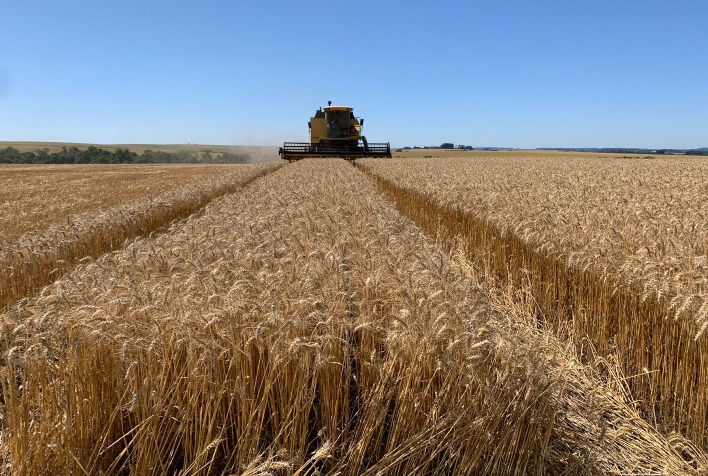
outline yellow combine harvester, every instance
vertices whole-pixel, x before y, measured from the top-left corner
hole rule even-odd
[[[321,108],[317,111],[308,124],[310,131],[310,143],[285,142],[279,152],[281,159],[291,161],[306,158],[342,158],[350,160],[365,157],[374,157],[391,158],[390,143],[368,143],[365,136],[361,135],[364,120],[354,117],[353,108],[344,106],[332,106],[330,100],[327,107]]]

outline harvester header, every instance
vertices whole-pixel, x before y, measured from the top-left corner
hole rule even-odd
[[[328,106],[318,109],[308,123],[310,134],[310,143],[285,142],[279,152],[281,159],[291,161],[306,158],[342,158],[350,160],[365,157],[376,157],[391,158],[390,143],[369,143],[362,134],[364,120],[354,116],[353,108],[346,106],[332,106],[330,100]]]

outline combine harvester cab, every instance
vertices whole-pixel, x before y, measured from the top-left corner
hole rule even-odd
[[[390,143],[369,143],[361,133],[364,120],[354,117],[353,108],[344,106],[332,106],[330,100],[327,107],[320,108],[310,120],[308,124],[310,132],[310,143],[286,142],[279,151],[280,159],[290,161],[306,158],[341,158],[349,160],[366,157],[391,158]]]

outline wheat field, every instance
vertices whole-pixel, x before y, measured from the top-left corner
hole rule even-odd
[[[10,297],[0,318],[0,471],[4,474],[242,474],[246,475],[561,474],[701,474],[708,470],[708,460],[698,438],[686,431],[674,432],[648,417],[619,361],[587,362],[578,334],[538,325],[536,290],[500,276],[492,259],[480,260],[440,213],[446,205],[438,199],[455,188],[434,180],[455,172],[448,163],[411,163],[411,177],[399,173],[408,162],[365,160],[355,166],[341,160],[307,160],[289,165],[230,168],[229,189],[205,182],[219,191],[190,202],[196,209],[162,225],[138,230],[126,242],[117,216],[104,217],[105,227],[89,226],[101,240],[119,244],[75,261],[43,289],[31,288],[22,298]],[[46,254],[63,245],[61,232],[46,238]],[[139,200],[126,207],[122,214],[140,213]],[[426,198],[427,215],[415,208]],[[571,319],[557,311],[555,322]],[[10,268],[22,268],[27,255]],[[438,224],[431,228],[424,215]]]
[[[0,166],[0,243],[15,241],[26,233],[42,231],[53,225],[61,225],[81,215],[91,214],[121,205],[125,206],[134,201],[150,197],[156,197],[166,192],[189,185],[199,185],[232,169],[218,165],[111,165],[107,164],[85,165],[4,165]]]
[[[603,157],[556,157],[542,157],[403,159],[382,163],[372,160],[361,163],[395,199],[434,234],[450,244],[459,242],[485,271],[515,285],[529,287],[537,303],[539,319],[578,342],[587,342],[578,349],[583,357],[613,358],[622,365],[635,399],[640,402],[644,417],[667,431],[679,431],[703,447],[708,448],[708,275],[708,160],[691,158],[651,159]]]
[[[150,166],[127,167],[121,171],[108,169],[97,174],[85,171],[92,166],[83,166],[57,170],[50,166],[22,167],[22,173],[38,182],[33,188],[38,192],[25,197],[21,196],[22,182],[12,181],[4,193],[21,195],[17,207],[14,200],[5,202],[8,209],[28,206],[33,212],[30,219],[21,216],[17,219],[4,220],[4,224],[13,223],[17,227],[8,229],[10,236],[22,235],[15,241],[0,241],[0,309],[34,292],[57,279],[75,264],[121,247],[126,240],[158,231],[176,220],[186,218],[217,197],[234,191],[277,166],[270,163],[250,166],[222,167],[186,167],[181,171],[177,168],[168,168],[167,172],[160,173],[161,169]],[[120,186],[130,181],[135,173],[139,178],[138,183],[128,187]],[[50,224],[47,228],[38,227],[26,232],[27,227],[35,227],[37,223]],[[100,177],[92,187],[87,184],[95,174]],[[60,178],[46,179],[48,169]],[[55,205],[63,199],[58,197],[66,197],[70,203],[63,205]],[[38,171],[36,176],[31,175],[30,169]],[[117,178],[115,183],[110,182],[112,176]],[[93,211],[83,213],[87,208]]]

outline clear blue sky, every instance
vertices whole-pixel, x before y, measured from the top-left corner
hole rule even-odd
[[[276,145],[286,140],[307,140],[307,119],[325,101],[353,106],[357,115],[366,118],[364,131],[371,142],[389,141],[395,146],[452,143],[482,146],[543,147],[708,147],[708,4],[705,0],[485,1],[262,1],[6,0],[0,7],[3,23],[0,45],[0,140],[22,140],[106,143],[187,143]]]

